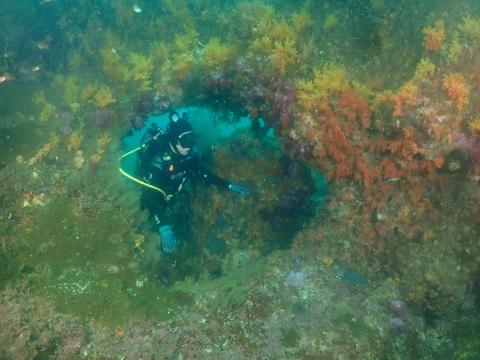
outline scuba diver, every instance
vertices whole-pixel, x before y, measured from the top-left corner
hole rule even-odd
[[[142,206],[148,209],[160,236],[160,247],[165,253],[170,254],[174,253],[178,246],[175,232],[172,226],[173,222],[170,203],[172,198],[181,192],[188,177],[193,178],[200,178],[208,184],[212,184],[224,189],[244,195],[249,195],[248,191],[243,185],[232,183],[217,176],[202,166],[200,162],[199,155],[194,149],[197,136],[194,132],[186,112],[180,117],[176,110],[169,113],[169,122],[165,130],[159,129],[154,123],[144,136],[140,152],[140,158],[139,175],[144,186],[142,196]]]

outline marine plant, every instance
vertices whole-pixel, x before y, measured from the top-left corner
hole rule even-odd
[[[100,54],[102,61],[102,68],[109,81],[113,83],[119,82],[122,83],[128,79],[128,70],[117,51],[113,48],[104,48],[100,50]]]
[[[75,169],[79,170],[83,169],[85,161],[85,159],[82,151],[80,150],[77,150],[73,159],[73,165]]]
[[[302,9],[304,10],[298,12],[294,12],[291,17],[291,23],[295,33],[297,36],[301,36],[307,29],[311,29],[314,24],[314,21],[308,11],[308,9]]]
[[[95,96],[98,90],[98,85],[91,84],[87,84],[83,89],[81,93],[80,98],[81,100],[87,102],[91,102],[92,100]]]
[[[97,149],[97,153],[101,155],[102,154],[105,152],[108,145],[111,142],[112,138],[110,133],[106,132],[107,133],[102,134],[100,138],[96,140]]]
[[[457,63],[463,51],[463,48],[459,38],[458,33],[455,33],[453,38],[452,40],[448,45],[448,60],[452,63]]]
[[[136,88],[141,92],[146,92],[152,89],[152,85],[151,80],[154,68],[153,61],[151,57],[135,53],[130,53],[128,57],[128,79],[134,81]]]
[[[449,97],[453,102],[455,106],[458,111],[462,111],[469,104],[470,100],[469,98],[470,94],[470,87],[465,78],[459,73],[448,73],[443,79],[442,84]]]
[[[171,70],[172,68],[173,73],[178,80],[183,81],[187,79],[187,78],[192,72],[197,61],[196,57],[193,54],[189,53],[187,54],[182,54],[174,55],[172,61]]]
[[[326,15],[324,20],[323,23],[323,30],[328,31],[326,32],[330,31],[337,25],[338,21],[337,17],[335,13],[331,13]]]
[[[414,78],[419,80],[428,78],[432,78],[434,76],[436,68],[434,63],[431,62],[430,59],[426,58],[422,58],[419,63],[418,63],[415,71]]]
[[[426,49],[430,51],[437,52],[441,50],[444,44],[445,38],[445,25],[443,20],[438,20],[433,27],[428,27],[423,30],[424,36],[425,36],[424,41],[425,50]]]
[[[150,46],[149,53],[150,54],[151,54],[154,67],[159,68],[168,60],[168,57],[169,53],[167,44],[164,42],[159,41],[154,43]]]
[[[82,65],[84,65],[84,60],[78,51],[74,51],[70,53],[69,53],[67,57],[68,61],[68,66],[69,70],[73,73],[79,72],[81,69]]]
[[[65,104],[70,105],[75,103],[79,103],[81,96],[81,88],[79,84],[79,80],[76,75],[67,75],[69,76],[56,75],[55,82],[57,82],[59,90],[62,94]]]
[[[268,25],[266,24],[271,24],[276,16],[274,8],[270,5],[258,2],[241,2],[236,5],[233,11],[229,11],[229,15],[227,20],[230,25],[235,24],[236,30],[238,32],[239,38],[244,39],[246,43],[251,43],[255,38],[262,37],[267,34],[263,31]]]
[[[49,121],[49,120],[53,118],[56,113],[56,107],[53,105],[49,103],[46,103],[41,112],[39,116],[39,120],[44,123]]]
[[[282,42],[276,41],[274,45],[275,47],[271,55],[271,59],[274,69],[280,73],[280,75],[284,75],[290,68],[296,64],[297,59],[297,51],[295,47],[294,41],[288,39]]]
[[[29,161],[29,165],[34,165],[42,161],[45,157],[58,148],[59,140],[58,136],[54,133],[51,133],[50,136],[49,142],[43,145]]]
[[[414,106],[418,104],[419,97],[418,96],[418,87],[412,82],[407,82],[399,89],[397,94],[393,96],[394,108],[393,116],[400,116],[404,115],[405,111],[409,109],[413,109]]]
[[[261,37],[258,37],[251,43],[249,52],[247,53],[247,57],[251,59],[252,59],[256,56],[261,55],[267,56],[267,55],[272,53],[274,49],[274,43],[270,36],[266,34]]]
[[[110,89],[106,86],[100,86],[96,91],[91,101],[97,107],[101,109],[105,108],[112,104],[116,102],[116,101]]]
[[[473,134],[476,133],[480,133],[480,118],[474,118],[476,119],[471,119],[468,123],[468,127],[469,131]]]
[[[207,71],[212,70],[222,71],[234,60],[235,52],[232,46],[222,43],[219,38],[215,37],[210,39],[208,43],[207,42],[203,48],[203,55],[201,60]]]
[[[173,42],[174,47],[176,52],[181,54],[184,53],[190,52],[196,49],[198,45],[198,34],[193,30],[192,30],[182,34],[177,34]]]
[[[298,104],[301,108],[307,111],[312,111],[319,107],[327,100],[329,96],[334,96],[339,94],[348,87],[347,75],[344,69],[341,67],[333,65],[327,65],[322,68],[314,70],[313,76],[313,80],[299,80],[297,84],[298,94],[297,93]]]
[[[68,150],[75,153],[79,150],[82,142],[84,138],[83,131],[83,127],[80,127],[80,128],[72,132],[69,136],[67,142],[67,146]]]
[[[170,47],[170,53],[172,54],[166,67],[163,68],[164,73],[172,73],[177,80],[184,81],[192,72],[197,61],[196,51],[198,46],[197,35],[193,30],[185,34],[176,36],[173,43]]]
[[[459,31],[462,35],[466,37],[469,42],[470,42],[476,47],[480,46],[480,21],[477,19],[473,18],[469,15],[463,19],[463,23],[459,26]]]
[[[41,107],[44,107],[47,103],[46,96],[45,98],[45,93],[43,90],[39,90],[41,91],[36,92],[33,98],[33,102],[37,105]]]

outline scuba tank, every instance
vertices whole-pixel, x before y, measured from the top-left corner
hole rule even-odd
[[[149,143],[154,140],[161,136],[166,136],[170,142],[176,142],[178,133],[175,131],[175,127],[182,123],[189,123],[189,116],[188,112],[184,112],[180,115],[175,111],[171,111],[169,115],[169,122],[165,130],[161,129],[155,122],[152,123],[150,128],[144,134],[141,139],[139,155],[141,161],[143,161],[145,157],[145,152],[147,151]],[[191,124],[190,127],[191,130]]]

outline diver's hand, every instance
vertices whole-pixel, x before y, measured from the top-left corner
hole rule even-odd
[[[232,183],[228,185],[228,189],[232,192],[234,192],[238,193],[243,196],[248,196],[249,194],[249,192],[247,188],[242,185],[233,183]]]
[[[171,226],[169,225],[165,225],[160,227],[159,227],[158,231],[160,236],[161,245],[161,249],[165,252],[168,253],[172,253],[175,251],[177,244],[176,240],[175,235]]]

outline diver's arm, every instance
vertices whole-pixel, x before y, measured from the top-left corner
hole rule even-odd
[[[218,187],[228,189],[230,184],[231,183],[221,178],[202,166],[198,166],[197,171],[198,175],[208,184],[214,185]]]
[[[228,189],[230,182],[223,179],[213,173],[201,165],[198,153],[194,153],[193,156],[191,168],[193,175],[198,177],[210,185],[214,185],[218,187]]]
[[[208,184],[212,184],[218,187],[222,188],[227,189],[232,192],[238,193],[245,196],[250,194],[247,188],[240,184],[233,183],[221,178],[210,171],[204,167],[200,165],[198,154],[194,157],[194,163],[195,172]]]

